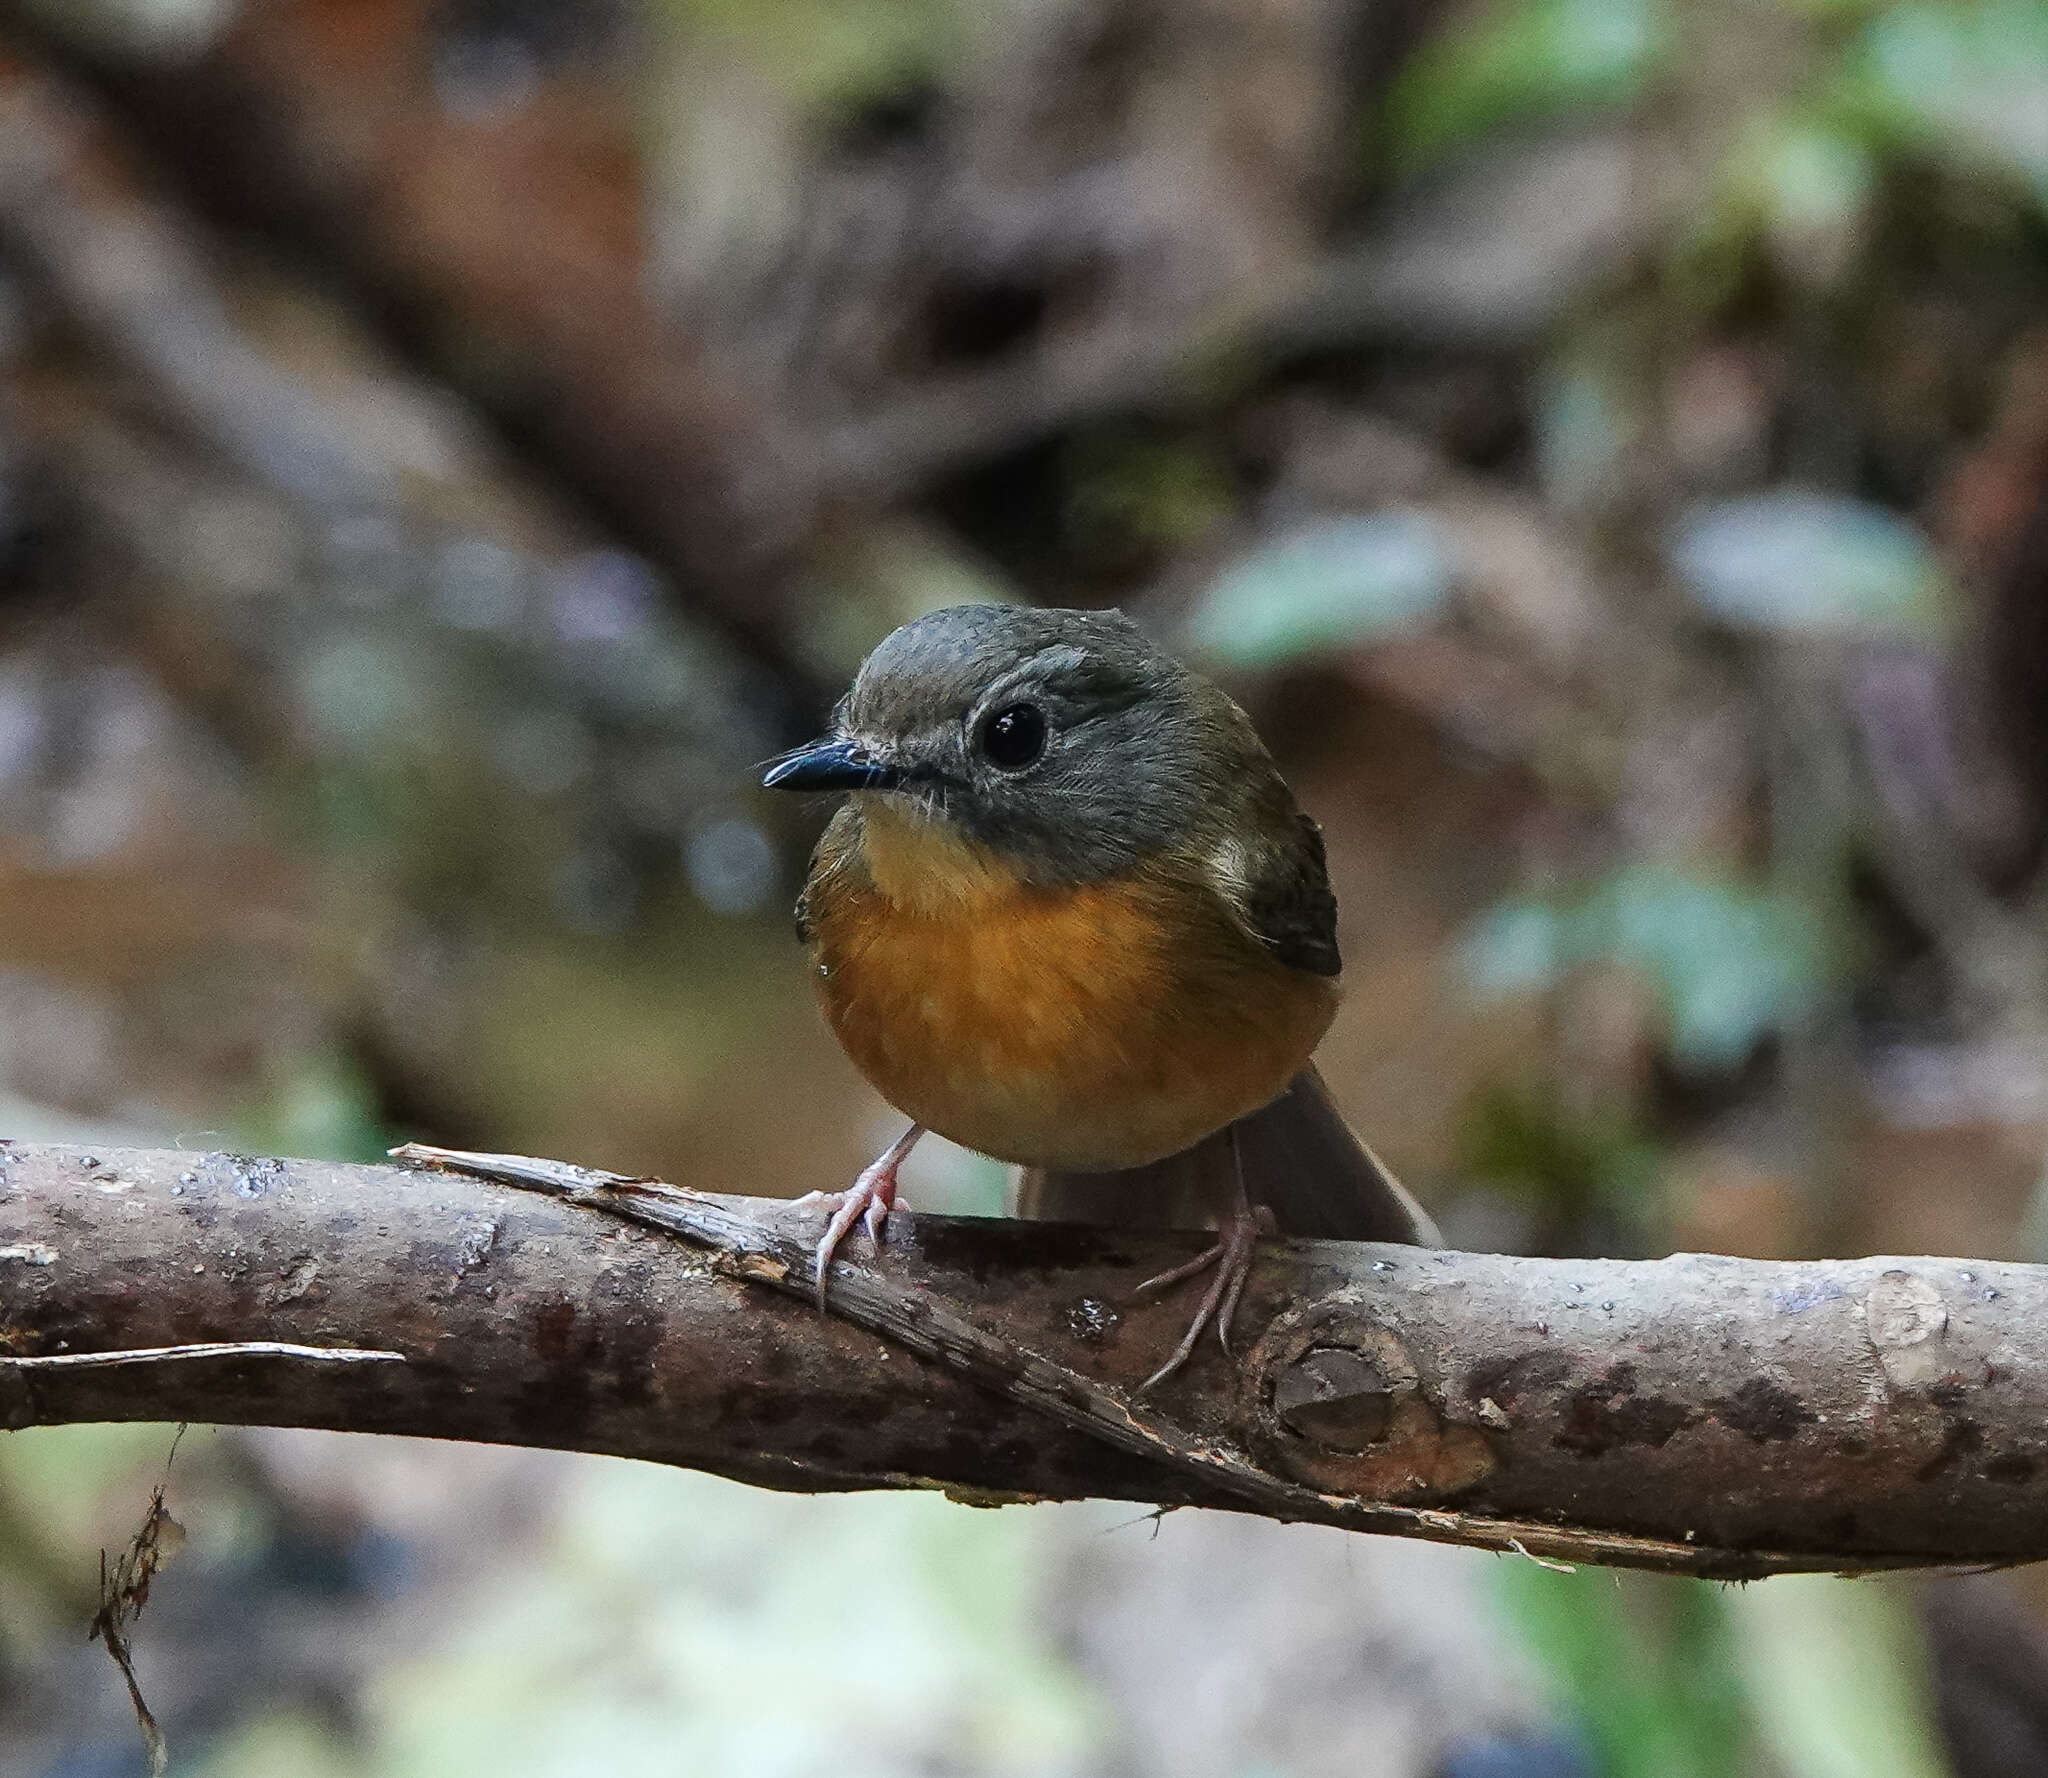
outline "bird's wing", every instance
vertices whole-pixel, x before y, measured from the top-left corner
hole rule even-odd
[[[1336,934],[1336,903],[1328,881],[1322,832],[1313,819],[1290,807],[1282,820],[1248,827],[1249,837],[1232,836],[1209,859],[1209,878],[1239,926],[1278,961],[1311,974],[1335,977],[1342,967]]]

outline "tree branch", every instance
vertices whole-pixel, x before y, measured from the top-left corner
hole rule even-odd
[[[1152,1399],[1130,1393],[1174,1343],[1187,1305],[1135,1298],[1136,1282],[1192,1252],[1198,1236],[934,1217],[898,1220],[887,1255],[835,1267],[830,1317],[810,1301],[807,1266],[816,1219],[772,1201],[716,1198],[544,1161],[409,1150],[410,1168],[0,1145],[0,1357],[122,1356],[111,1366],[0,1362],[0,1425],[159,1418],[318,1426],[607,1452],[684,1465],[788,1490],[934,1486],[976,1501],[1093,1496],[1222,1507],[1524,1553],[1733,1578],[1783,1571],[2017,1562],[2048,1555],[2048,1268],[1938,1258],[1765,1263],[1691,1254],[1650,1262],[1528,1259],[1334,1243],[1265,1246],[1238,1323],[1253,1344],[1230,1363],[1212,1346]],[[178,1363],[153,1350],[254,1343],[264,1347]]]

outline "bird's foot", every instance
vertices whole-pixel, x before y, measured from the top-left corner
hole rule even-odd
[[[1136,1288],[1141,1292],[1164,1290],[1213,1268],[1214,1276],[1184,1335],[1169,1358],[1141,1384],[1138,1393],[1143,1394],[1181,1368],[1192,1353],[1204,1329],[1214,1323],[1219,1344],[1230,1355],[1229,1332],[1254,1256],[1258,1238],[1277,1232],[1271,1211],[1260,1205],[1256,1210],[1234,1214],[1221,1226],[1217,1243],[1193,1260],[1146,1280]]]
[[[863,1225],[878,1254],[881,1250],[889,1216],[898,1201],[898,1169],[923,1131],[915,1125],[857,1177],[851,1188],[832,1192],[813,1191],[793,1201],[797,1207],[816,1206],[829,1213],[829,1221],[815,1249],[814,1279],[819,1308],[825,1308],[827,1272],[840,1244],[857,1223]]]

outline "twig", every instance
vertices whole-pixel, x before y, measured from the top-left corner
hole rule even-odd
[[[104,1549],[100,1555],[99,1605],[89,1628],[89,1640],[101,1640],[123,1676],[146,1750],[152,1778],[163,1778],[168,1769],[168,1746],[162,1730],[145,1700],[136,1677],[127,1633],[146,1605],[155,1576],[182,1546],[184,1532],[165,1506],[168,1471],[185,1428],[181,1425],[165,1461],[165,1477],[154,1489],[142,1524],[110,1574]]]
[[[96,1352],[19,1356],[0,1354],[0,1364],[18,1370],[92,1369],[187,1360],[256,1357],[327,1363],[405,1363],[404,1354],[388,1350],[318,1347],[277,1341],[203,1342],[187,1345]]]

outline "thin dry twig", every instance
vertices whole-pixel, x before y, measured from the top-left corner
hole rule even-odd
[[[100,1556],[99,1606],[89,1628],[89,1640],[102,1640],[123,1676],[147,1753],[152,1778],[165,1778],[169,1759],[167,1742],[142,1693],[134,1669],[128,1634],[147,1602],[153,1582],[165,1564],[183,1547],[184,1529],[165,1506],[168,1471],[184,1429],[181,1425],[165,1462],[166,1477],[156,1485],[142,1523],[128,1547],[110,1571],[104,1549]]]
[[[0,1364],[18,1370],[88,1369],[222,1358],[274,1358],[323,1363],[405,1363],[404,1354],[380,1349],[332,1348],[273,1341],[236,1341],[92,1352],[21,1356],[0,1354]]]

